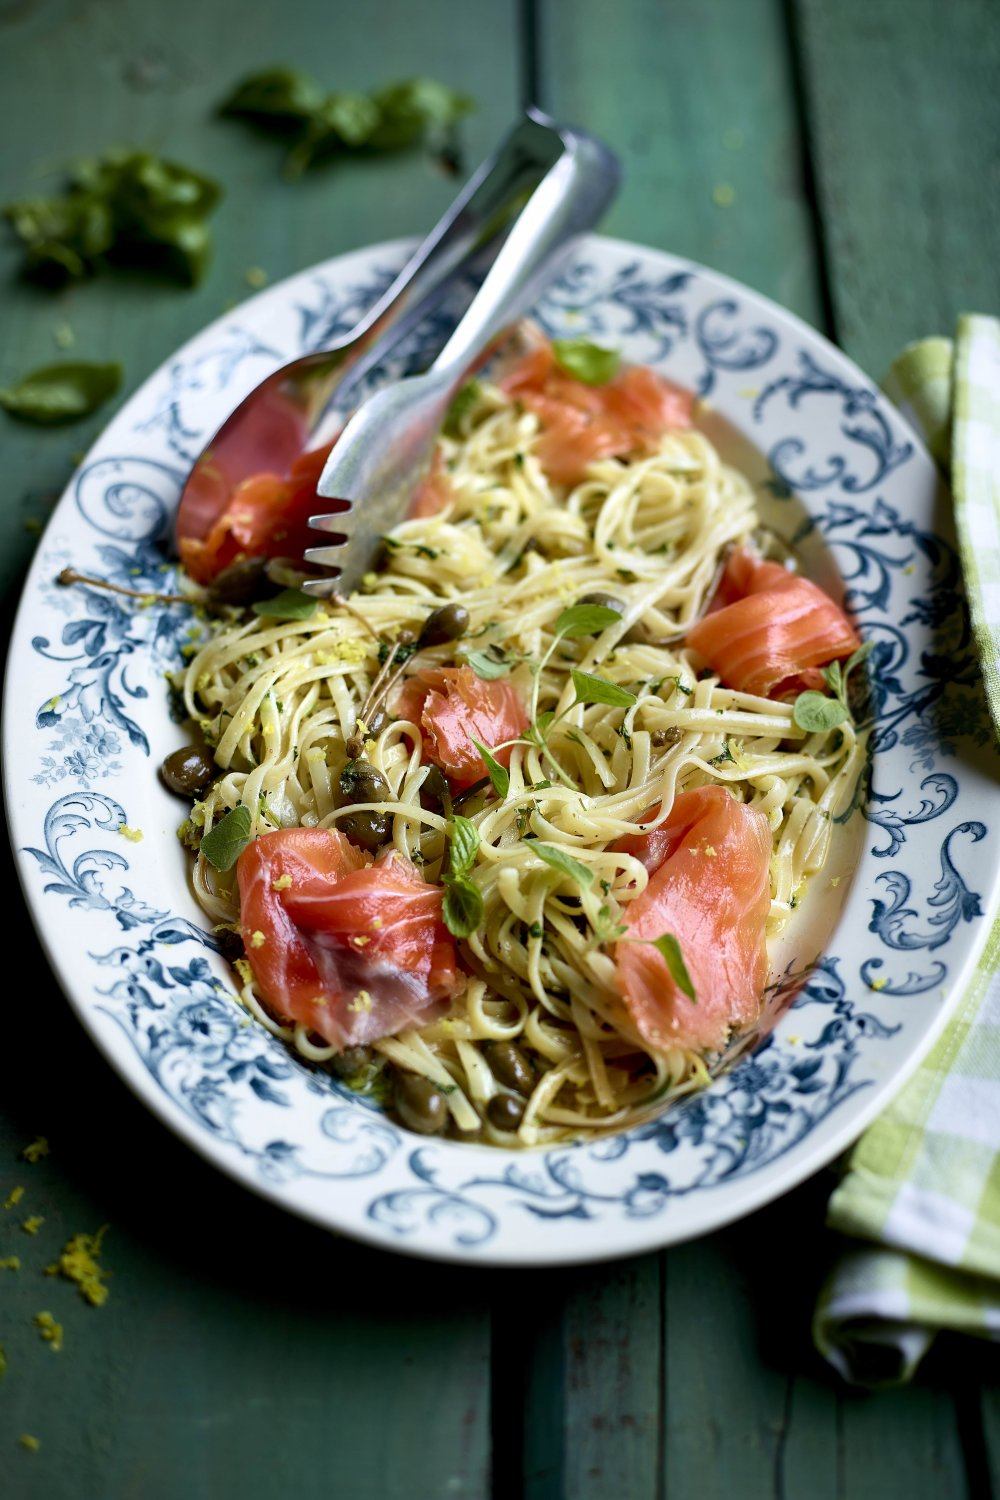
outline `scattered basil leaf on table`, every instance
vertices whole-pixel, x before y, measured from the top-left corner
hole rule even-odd
[[[676,936],[670,933],[665,933],[651,942],[664,958],[671,976],[680,989],[693,1003],[697,1004],[696,992],[684,959],[680,944]]]
[[[288,588],[269,599],[255,601],[251,606],[252,611],[261,617],[285,620],[304,620],[312,617],[317,608],[317,600],[300,589]]]
[[[584,704],[600,704],[619,707],[632,707],[637,701],[636,695],[628,690],[599,677],[577,669],[573,669],[571,675],[576,694],[576,702]]]
[[[229,871],[251,840],[252,819],[249,810],[241,804],[229,812],[205,834],[200,843],[200,851],[211,864],[220,871]]]
[[[494,790],[499,798],[504,799],[508,796],[510,782],[509,773],[492,755],[488,749],[473,737],[470,737],[485,765]]]
[[[586,384],[596,386],[606,384],[614,378],[620,368],[621,358],[618,351],[602,347],[582,338],[554,340],[552,346],[554,356],[557,363],[567,374]]]
[[[286,135],[291,131],[296,135],[286,165],[287,174],[295,177],[323,158],[352,151],[393,152],[436,138],[445,138],[458,120],[475,106],[470,97],[432,79],[420,77],[389,85],[369,94],[353,91],[326,91],[314,78],[295,69],[277,66],[244,78],[221,105],[222,114],[242,117]]]
[[[63,194],[23,200],[7,205],[2,212],[26,251],[25,269],[31,275],[56,284],[91,274],[107,263],[137,266],[160,272],[191,286],[200,280],[212,249],[207,220],[221,198],[221,189],[212,179],[181,165],[142,151],[114,151],[77,163]]]
[[[12,417],[39,425],[55,425],[76,421],[91,414],[119,390],[122,380],[122,366],[116,363],[67,362],[38,368],[11,386],[0,390],[0,404]]]
[[[568,855],[557,847],[540,842],[533,841],[525,846],[552,868],[567,876],[582,888],[588,888],[593,882],[593,871],[584,864]]]

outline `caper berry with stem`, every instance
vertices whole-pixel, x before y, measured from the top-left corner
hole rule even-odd
[[[490,1043],[487,1052],[487,1060],[494,1075],[501,1083],[526,1097],[532,1093],[535,1085],[535,1077],[530,1063],[523,1052],[515,1043],[498,1041]]]
[[[363,754],[365,742],[378,736],[390,721],[390,715],[384,705],[377,705],[364,719],[358,718],[355,732],[347,742],[346,747],[349,755],[352,759],[357,759]],[[364,727],[361,733],[362,723]]]
[[[417,645],[422,648],[445,644],[459,639],[466,634],[470,621],[469,613],[461,604],[449,603],[432,611],[426,619],[419,635]]]
[[[447,1123],[448,1111],[444,1094],[429,1080],[417,1074],[400,1071],[395,1078],[393,1099],[395,1110],[404,1126],[420,1134],[432,1135],[441,1133]]]
[[[187,745],[173,752],[164,759],[160,768],[161,779],[167,788],[179,796],[190,799],[202,798],[219,774],[219,769],[208,751],[198,745]]]
[[[524,1114],[524,1103],[508,1094],[500,1094],[493,1097],[488,1103],[486,1112],[490,1123],[499,1131],[510,1133],[517,1132]]]

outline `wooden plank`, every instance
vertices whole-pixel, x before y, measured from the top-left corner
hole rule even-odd
[[[0,1489],[28,1500],[74,1500],[79,1496],[210,1499],[223,1494],[358,1497],[485,1496],[490,1458],[489,1285],[480,1278],[368,1252],[287,1219],[213,1173],[144,1114],[98,1057],[69,1014],[35,945],[25,940],[24,972],[36,975],[23,1005],[12,1007],[0,1055],[0,1202],[15,1179],[30,1186],[24,1208],[47,1218],[35,1241],[0,1213],[0,1253],[21,1252],[25,1270],[0,1273],[0,1336],[11,1362],[0,1405]],[[123,359],[130,390],[183,340],[248,291],[244,270],[259,264],[272,280],[338,251],[428,228],[456,186],[421,156],[331,166],[292,186],[280,178],[281,147],[212,112],[227,85],[245,72],[281,60],[312,69],[332,86],[360,88],[424,72],[472,91],[480,105],[464,133],[471,162],[486,154],[519,105],[515,0],[481,8],[424,2],[418,20],[405,0],[387,0],[349,17],[314,0],[284,7],[175,0],[167,9],[133,0],[84,7],[55,1],[5,12],[1,199],[44,188],[38,169],[116,143],[142,143],[215,174],[228,194],[216,218],[217,257],[204,285],[191,293],[129,277],[104,278],[54,296],[23,285],[7,288],[0,383],[58,355],[52,331],[62,321],[74,327],[78,357]],[[43,433],[4,419],[5,503],[0,509],[0,586],[8,594],[34,543],[22,523],[45,512],[44,494],[60,490],[76,453],[105,422],[107,413],[75,428]],[[113,1292],[106,1308],[87,1309],[70,1287],[39,1275],[68,1234],[106,1221]],[[29,1320],[44,1307],[66,1324],[65,1348],[57,1355],[43,1345]],[[51,1136],[54,1155],[36,1168],[16,1164],[17,1151],[38,1131]],[[7,868],[5,912],[20,932],[28,925]],[[17,1448],[23,1430],[43,1441],[35,1456]]]
[[[903,343],[927,334],[952,333],[959,311],[995,312],[1000,304],[1000,264],[994,250],[1000,239],[1000,89],[1000,28],[992,0],[837,0],[799,0],[796,6],[810,106],[817,179],[838,335],[845,348],[877,379]]]
[[[803,189],[803,163],[782,0],[633,0],[610,15],[604,0],[580,0],[570,8],[552,0],[541,7],[540,55],[546,103],[560,115],[583,121],[619,149],[627,171],[623,191],[606,222],[607,231],[692,257],[738,277],[814,322],[822,313],[809,204]]]

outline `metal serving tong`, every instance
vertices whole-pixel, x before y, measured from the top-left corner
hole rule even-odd
[[[327,545],[306,550],[306,561],[335,570],[337,576],[307,581],[302,587],[313,593],[350,592],[371,566],[382,535],[406,515],[416,486],[426,469],[450,401],[473,363],[537,298],[543,286],[556,276],[579,236],[598,221],[617,191],[621,173],[617,157],[600,140],[579,130],[560,126],[531,110],[522,127],[525,142],[557,139],[560,152],[524,205],[477,294],[429,371],[396,382],[367,399],[349,420],[330,455],[318,485],[319,495],[339,502],[335,511],[310,518],[313,527],[333,535]]]
[[[538,113],[530,111],[472,177],[439,222],[413,254],[380,299],[349,333],[325,350],[308,354],[276,370],[243,399],[202,451],[185,484],[178,513],[187,534],[206,534],[238,483],[263,471],[285,474],[299,455],[320,442],[320,431],[335,395],[338,401],[433,309],[460,274],[480,267],[531,192],[565,152],[563,133]]]

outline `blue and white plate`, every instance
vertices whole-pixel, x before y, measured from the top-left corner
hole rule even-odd
[[[122,595],[53,583],[66,564],[141,591],[163,589],[164,541],[183,478],[204,439],[244,394],[276,365],[347,330],[389,281],[407,247],[392,243],[340,257],[272,288],[210,326],[156,372],[108,427],[62,496],[30,572],[11,647],[4,731],[6,794],[20,874],[43,944],[71,1002],[106,1056],[153,1111],[213,1163],[284,1207],[354,1237],[419,1255],[484,1263],[540,1265],[626,1255],[702,1233],[763,1204],[829,1161],[873,1118],[932,1043],[978,954],[999,875],[1000,790],[944,494],[922,443],[860,371],[812,330],[767,300],[710,271],[659,252],[595,236],[538,312],[550,329],[612,343],[704,397],[703,422],[757,484],[768,520],[798,548],[816,578],[841,591],[876,648],[871,660],[877,709],[871,794],[860,785],[840,843],[845,876],[803,904],[809,920],[782,943],[778,971],[821,957],[796,1002],[767,1039],[705,1093],[646,1126],[593,1143],[522,1154],[416,1138],[299,1060],[243,1015],[187,883],[187,860],[174,835],[183,810],[159,785],[155,768],[183,736],[170,714],[163,673],[176,666],[190,622],[185,606],[136,607]]]

